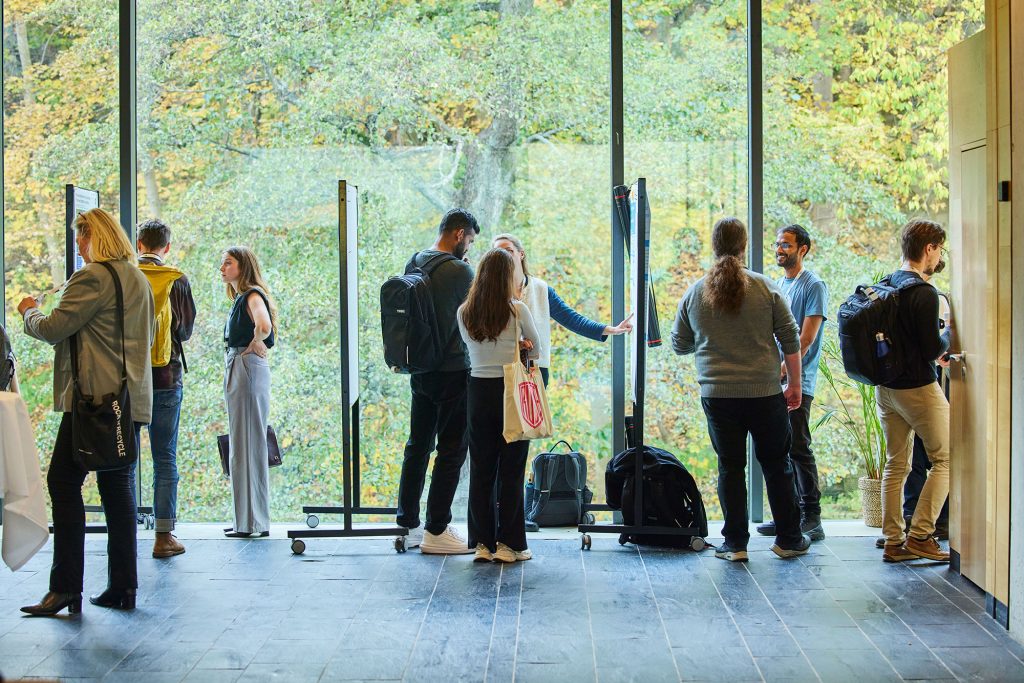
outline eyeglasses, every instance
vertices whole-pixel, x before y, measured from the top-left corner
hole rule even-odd
[[[779,241],[774,243],[774,247],[781,250],[788,251],[794,249],[796,245],[787,242],[783,242]]]

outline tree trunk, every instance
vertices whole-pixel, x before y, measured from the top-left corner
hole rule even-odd
[[[504,71],[500,95],[494,107],[495,113],[489,125],[473,140],[466,145],[466,168],[463,185],[454,194],[455,204],[471,210],[484,231],[497,232],[511,198],[517,158],[516,147],[522,119],[522,102],[526,92],[518,64],[514,62],[499,65],[499,71]],[[515,40],[516,28],[504,25],[507,19],[525,16],[533,10],[533,0],[501,0],[499,7],[499,39]]]
[[[816,104],[825,116],[831,109],[834,100],[833,87],[834,78],[833,73],[834,67],[830,66],[812,76],[812,88],[816,98]],[[830,201],[822,203],[812,203],[809,209],[810,218],[814,227],[833,235],[836,224],[836,205]],[[822,22],[819,18],[815,18],[812,23],[814,31],[819,34],[823,29]],[[815,0],[813,5],[819,5],[821,0]],[[826,25],[823,30],[830,30]]]
[[[143,151],[139,156],[140,163],[142,170],[146,194],[149,218],[154,219],[161,219],[162,215],[162,205],[159,194],[159,189],[156,178],[155,169],[156,153],[152,151]]]
[[[47,207],[48,198],[42,192],[33,192],[32,199],[35,205],[39,234],[44,238],[47,254],[47,264],[50,270],[51,280],[54,285],[65,281],[65,247],[64,232],[55,225]],[[31,70],[32,64],[26,24],[21,15],[15,14],[13,19],[23,90],[23,102],[25,107],[32,108],[36,107]]]

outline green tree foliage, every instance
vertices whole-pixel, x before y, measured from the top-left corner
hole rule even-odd
[[[356,0],[159,2],[138,0],[137,72],[139,217],[161,216],[175,231],[173,259],[190,275],[200,312],[190,357],[179,450],[181,519],[226,518],[230,491],[217,472],[214,437],[225,430],[221,333],[228,306],[216,270],[222,249],[235,242],[255,246],[280,307],[280,343],[272,355],[274,421],[287,461],[272,477],[275,516],[294,516],[300,504],[341,499],[336,179],[360,186],[360,394],[363,503],[393,504],[406,428],[408,392],[405,379],[389,375],[381,362],[376,290],[416,250],[430,246],[439,214],[452,205],[466,205],[481,219],[483,248],[498,231],[514,231],[525,240],[533,270],[582,313],[609,323],[608,4],[594,0]],[[980,28],[983,3],[771,1],[765,4],[766,244],[778,225],[797,220],[811,226],[817,240],[809,264],[831,285],[833,308],[864,274],[895,266],[892,237],[910,214],[946,213],[946,48]],[[709,264],[708,229],[721,214],[746,214],[746,40],[744,4],[689,0],[625,2],[626,176],[647,176],[654,217],[653,273],[666,335],[678,298]],[[104,207],[117,209],[117,6],[95,0],[12,0],[4,3],[4,109],[6,288],[8,310],[26,294],[49,288],[63,278],[63,185],[70,182],[101,191]],[[558,433],[590,455],[597,491],[610,437],[609,347],[554,329],[551,398]],[[650,354],[648,432],[656,443],[680,454],[710,494],[717,469],[696,395],[693,366],[664,348]],[[46,462],[57,422],[50,410],[50,349],[15,335],[42,462]],[[845,430],[825,426],[815,436],[820,472],[830,486],[858,472],[859,465]]]

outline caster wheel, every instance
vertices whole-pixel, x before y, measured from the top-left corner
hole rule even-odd
[[[309,528],[316,528],[319,524],[319,519],[317,515],[313,514],[309,514],[306,518],[306,523]]]
[[[705,549],[707,545],[704,539],[699,537],[692,537],[691,539],[690,546],[693,551],[699,552]]]
[[[628,538],[625,534],[621,534],[618,539],[619,544],[625,546],[628,542]]]
[[[394,543],[394,547],[397,553],[401,554],[406,552],[406,544],[404,536],[400,536],[395,539]]]
[[[592,540],[589,534],[583,534],[581,537],[581,549],[585,551],[591,550],[592,544]]]
[[[299,555],[303,554],[306,548],[305,542],[300,539],[295,539],[292,541],[291,548],[293,554]]]

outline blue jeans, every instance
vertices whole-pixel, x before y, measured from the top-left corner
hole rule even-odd
[[[178,388],[154,391],[152,420],[148,428],[154,468],[153,489],[154,495],[153,502],[156,532],[169,532],[174,529],[176,518],[177,488],[179,479],[176,463],[176,458],[180,411],[182,399],[182,388]]]

